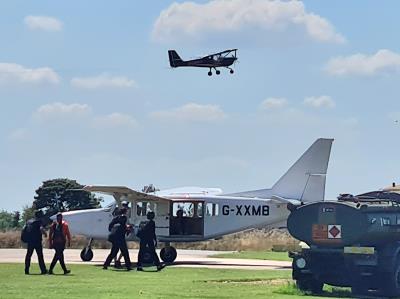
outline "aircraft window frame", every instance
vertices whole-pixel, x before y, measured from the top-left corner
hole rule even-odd
[[[144,201],[139,201],[135,202],[135,215],[139,217],[143,217],[147,216],[147,213],[151,211],[153,211],[157,216],[157,204],[156,202],[148,201],[142,200]],[[146,204],[146,209],[144,213],[143,207],[144,208],[143,204]],[[140,207],[140,211],[139,209]]]
[[[173,202],[172,205],[172,217],[179,217],[177,214],[179,210],[183,210],[183,218],[203,218],[205,215],[205,203],[200,201],[199,202],[189,201],[180,201],[178,202]]]
[[[205,207],[205,213],[207,217],[214,217],[219,215],[219,207],[218,203],[216,203],[208,202]]]

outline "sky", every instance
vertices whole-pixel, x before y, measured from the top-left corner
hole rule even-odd
[[[399,94],[400,64],[400,41],[398,37],[400,2],[371,0],[339,1],[306,0],[302,1],[237,0],[187,1],[127,1],[44,1],[2,0],[0,4],[0,167],[0,209],[14,211],[32,203],[35,191],[44,180],[67,177],[85,185],[122,185],[138,190],[150,183],[161,189],[184,186],[221,187],[226,193],[271,187],[279,178],[318,137],[335,138],[327,177],[326,198],[333,199],[340,193],[359,193],[381,188],[399,181],[398,158],[400,119]],[[220,75],[207,76],[208,69],[183,68],[170,69],[168,61],[167,49],[175,49],[184,60],[231,48],[238,48],[238,62],[233,75],[223,68]]]

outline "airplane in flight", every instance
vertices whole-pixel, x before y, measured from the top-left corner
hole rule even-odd
[[[231,49],[220,52],[208,55],[201,58],[185,61],[184,62],[174,49],[168,51],[170,65],[172,68],[183,67],[198,67],[209,68],[208,76],[212,76],[212,70],[213,68],[218,76],[221,71],[216,68],[223,67],[228,68],[233,75],[234,71],[230,66],[237,60],[237,49]]]
[[[160,191],[151,186],[139,192],[126,187],[118,186],[86,186],[82,189],[90,192],[107,194],[114,196],[115,202],[104,208],[63,212],[64,218],[68,222],[71,233],[87,236],[89,243],[81,252],[81,260],[90,261],[93,257],[93,251],[91,247],[93,239],[106,240],[109,234],[108,225],[113,217],[113,212],[124,202],[130,203],[130,207],[128,215],[129,222],[133,227],[133,233],[127,237],[127,241],[138,241],[135,233],[146,220],[146,214],[150,211],[155,212],[156,233],[159,241],[165,244],[160,253],[162,260],[167,263],[171,263],[177,258],[177,252],[170,242],[193,242],[219,238],[225,235],[254,228],[286,226],[286,220],[289,214],[288,205],[300,205],[306,203],[324,200],[325,185],[328,163],[333,139],[317,139],[309,148],[277,182],[269,189],[262,189],[243,192],[225,194],[218,188],[187,187],[164,190]],[[151,254],[146,254],[145,258],[151,261]]]

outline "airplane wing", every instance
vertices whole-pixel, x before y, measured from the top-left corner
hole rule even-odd
[[[239,49],[229,49],[227,50],[215,53],[205,56],[206,57],[217,55],[229,54],[229,53],[237,51]]]
[[[163,201],[170,201],[170,200],[166,198],[153,195],[153,194],[136,191],[124,186],[86,186],[82,189],[89,192],[103,193],[101,194],[104,194],[111,195],[117,198],[124,197],[124,196],[130,198],[130,199],[146,201],[154,201],[158,202]]]

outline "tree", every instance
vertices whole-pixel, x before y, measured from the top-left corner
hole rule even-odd
[[[12,214],[12,227],[15,228],[21,227],[20,226],[21,215],[19,211],[14,211]]]
[[[33,207],[36,209],[40,209],[44,210],[45,214],[49,216],[56,214],[58,212],[62,212],[74,210],[98,208],[103,198],[99,198],[89,192],[81,190],[84,186],[76,182],[77,181],[64,178],[45,181],[36,191],[36,194],[34,198]]]
[[[10,229],[13,227],[13,214],[3,210],[1,211],[0,212],[0,230],[2,231]]]
[[[35,209],[33,206],[31,206],[25,205],[23,208],[22,215],[22,219],[21,221],[23,226],[30,218],[31,220],[34,217]]]

